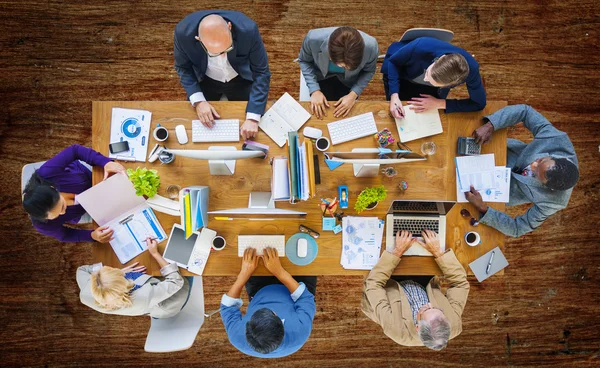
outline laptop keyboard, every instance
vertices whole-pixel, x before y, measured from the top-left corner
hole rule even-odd
[[[438,213],[438,208],[436,202],[427,202],[405,201],[394,201],[392,206],[392,210],[394,213],[403,212],[421,212],[434,213]]]
[[[423,229],[427,229],[435,232],[439,234],[439,220],[429,220],[407,219],[394,219],[394,235],[399,231],[405,230],[410,231],[413,235],[420,234]]]

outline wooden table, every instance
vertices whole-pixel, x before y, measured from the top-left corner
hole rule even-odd
[[[433,141],[437,146],[437,152],[424,161],[394,165],[400,174],[392,180],[380,175],[374,178],[357,178],[353,176],[352,165],[344,165],[331,172],[323,162],[323,155],[319,151],[321,180],[315,198],[293,205],[286,202],[276,202],[276,207],[308,212],[307,218],[302,221],[210,221],[209,225],[228,241],[226,248],[219,252],[212,251],[203,275],[212,276],[237,275],[242,261],[237,255],[237,234],[285,234],[286,239],[299,231],[297,226],[301,223],[320,232],[321,236],[317,241],[319,249],[317,259],[308,266],[295,266],[284,257],[281,264],[293,275],[364,275],[367,271],[347,270],[340,265],[341,247],[341,234],[335,235],[331,232],[321,231],[321,214],[318,206],[320,197],[336,197],[338,185],[349,185],[349,208],[343,211],[348,215],[357,215],[353,208],[357,195],[366,187],[383,184],[388,188],[388,197],[373,210],[363,212],[361,216],[376,216],[383,220],[393,199],[414,200],[456,200],[456,182],[454,160],[458,136],[470,136],[473,130],[481,125],[481,117],[505,107],[507,102],[491,101],[483,112],[441,114],[444,133],[408,143],[410,148],[419,153],[422,141]],[[160,194],[165,196],[165,190],[171,183],[183,187],[193,185],[206,185],[210,187],[209,211],[247,206],[249,192],[254,191],[270,191],[271,169],[268,160],[250,159],[238,161],[234,176],[209,176],[208,161],[177,157],[171,164],[128,162],[122,163],[126,168],[144,167],[156,169],[161,177]],[[211,145],[234,145],[241,150],[241,143],[191,143],[191,121],[196,118],[195,111],[187,101],[167,102],[143,102],[103,101],[93,103],[92,137],[94,150],[107,155],[110,135],[111,108],[116,107],[148,110],[152,112],[151,130],[159,123],[169,129],[169,137],[165,144],[171,149],[206,149]],[[446,247],[452,248],[469,274],[468,263],[497,246],[504,248],[504,235],[482,224],[475,229],[460,214],[461,208],[467,208],[472,214],[476,214],[475,208],[468,203],[455,205],[447,217]],[[442,273],[432,257],[407,257],[403,258],[394,274],[405,275],[432,275]],[[387,127],[397,136],[394,121],[388,114],[388,103],[381,101],[361,101],[356,104],[351,113],[355,115],[373,111],[379,130]],[[506,165],[506,129],[495,132],[491,142],[483,146],[483,153],[495,153],[496,166]],[[246,102],[211,102],[223,118],[245,119]],[[106,265],[122,267],[109,244],[96,244],[93,249],[94,257]],[[354,147],[376,147],[372,136],[333,146],[334,150],[349,151]],[[147,251],[131,261],[146,265],[148,274],[159,275],[159,267]],[[270,146],[269,156],[287,154],[287,145],[280,149],[264,132],[260,131],[257,141]],[[319,127],[328,136],[326,123],[336,120],[329,109],[328,116],[321,120],[312,117],[304,126]],[[467,247],[463,235],[470,230],[479,231],[483,243],[476,247]],[[183,146],[176,141],[174,127],[180,124],[186,125],[190,142]],[[168,235],[173,224],[179,222],[179,218],[155,212]],[[409,182],[409,189],[403,194],[396,188],[401,179]],[[93,174],[94,184],[102,180],[102,169],[96,167]],[[269,275],[261,262],[255,275]],[[505,203],[489,203],[491,207],[504,211]],[[149,151],[157,143],[150,133]],[[162,252],[167,241],[159,245]],[[308,110],[309,103],[303,103]]]

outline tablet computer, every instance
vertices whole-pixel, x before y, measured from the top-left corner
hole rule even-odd
[[[199,232],[193,232],[191,236],[187,239],[185,237],[185,231],[182,226],[178,224],[174,224],[171,231],[163,256],[167,261],[176,263],[181,268],[187,269],[189,260],[197,240],[199,236]]]

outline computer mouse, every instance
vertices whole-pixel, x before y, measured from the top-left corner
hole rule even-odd
[[[303,135],[308,138],[317,139],[321,137],[322,135],[322,130],[321,130],[317,128],[309,127],[305,127],[303,130]]]
[[[297,242],[297,255],[299,258],[303,258],[307,256],[307,252],[308,244],[307,240],[304,238],[299,238]]]
[[[184,125],[177,125],[175,128],[176,135],[177,139],[180,144],[187,144],[188,142],[188,138],[185,127]]]

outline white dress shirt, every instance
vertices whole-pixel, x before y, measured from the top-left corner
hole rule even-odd
[[[215,57],[208,57],[208,61],[207,68],[205,72],[206,76],[212,79],[223,83],[227,83],[238,76],[238,74],[233,68],[229,62],[226,54]],[[205,101],[207,100],[202,92],[198,92],[191,95],[189,99],[193,107],[197,103]],[[258,114],[247,112],[246,119],[251,119],[256,121],[260,121],[260,114]]]

